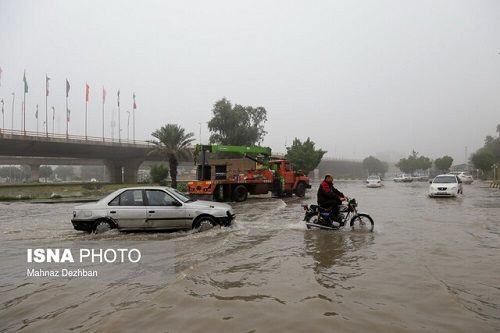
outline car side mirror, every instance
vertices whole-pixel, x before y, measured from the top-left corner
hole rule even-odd
[[[174,206],[182,206],[182,203],[181,203],[177,201],[173,201],[172,204]]]

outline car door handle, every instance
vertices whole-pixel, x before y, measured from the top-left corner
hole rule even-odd
[[[148,213],[155,213],[155,211],[151,210],[153,211],[149,211]]]
[[[117,212],[115,211],[110,211],[111,214],[115,214]]]

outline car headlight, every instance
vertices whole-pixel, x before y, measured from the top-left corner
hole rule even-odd
[[[451,190],[453,190],[457,188],[457,186],[454,186],[450,187]]]

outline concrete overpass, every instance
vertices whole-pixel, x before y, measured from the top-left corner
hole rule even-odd
[[[108,138],[102,138],[58,135],[47,135],[43,133],[14,131],[2,130],[0,134],[0,157],[4,164],[14,164],[15,161],[23,161],[31,166],[33,180],[38,180],[39,168],[42,164],[54,165],[59,164],[63,165],[68,164],[90,165],[103,164],[107,167],[107,172],[112,182],[119,183],[135,183],[137,179],[137,172],[140,165],[145,161],[164,161],[164,157],[151,153],[153,144],[143,141],[112,140]]]

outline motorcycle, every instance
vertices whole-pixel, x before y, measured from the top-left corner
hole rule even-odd
[[[367,231],[372,232],[374,228],[374,222],[371,216],[365,213],[358,212],[357,207],[358,206],[357,201],[353,198],[347,198],[344,204],[339,206],[339,214],[335,217],[332,210],[328,210],[316,205],[302,205],[305,212],[304,220],[308,229],[316,228],[321,229],[334,230],[339,229],[347,225],[349,225],[353,231]]]

